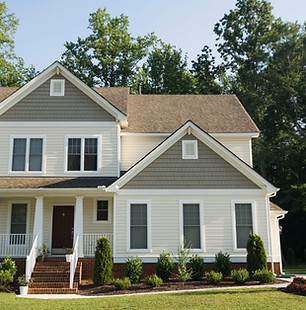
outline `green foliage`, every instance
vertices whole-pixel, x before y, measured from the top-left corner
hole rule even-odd
[[[6,285],[14,281],[14,277],[17,271],[17,267],[15,261],[12,260],[9,255],[8,255],[0,265],[0,285]]]
[[[129,288],[131,284],[131,282],[129,278],[128,277],[124,277],[126,278],[120,279],[118,278],[113,281],[113,283],[116,289],[120,290],[124,290]]]
[[[249,278],[249,272],[245,269],[241,269],[237,270],[232,270],[231,272],[231,276],[233,281],[238,284],[244,284]]]
[[[94,271],[93,280],[94,284],[98,285],[102,285],[109,284],[112,280],[112,271],[113,265],[110,245],[109,240],[105,237],[100,237],[97,241],[96,251],[95,252]]]
[[[178,274],[177,274],[179,278],[182,282],[186,282],[191,276],[191,272],[187,267],[188,259],[189,261],[190,248],[186,248],[182,245],[179,245],[176,259],[178,263]]]
[[[191,276],[192,280],[194,280],[198,281],[202,279],[204,271],[204,260],[203,258],[196,255],[194,256],[192,256],[189,261],[189,265],[191,272]]]
[[[132,283],[136,283],[140,282],[142,275],[143,275],[142,260],[136,256],[135,258],[131,257],[127,260],[126,265],[126,273],[127,277],[131,280]]]
[[[222,273],[220,272],[216,272],[212,270],[212,271],[209,272],[205,274],[206,277],[208,282],[212,284],[216,284],[220,282],[221,282],[221,281],[223,277]]]
[[[274,275],[272,270],[264,269],[257,269],[253,274],[253,279],[262,283],[268,283],[273,282],[274,278]]]
[[[112,17],[106,12],[106,8],[102,9],[100,8],[95,12],[90,14],[89,23],[90,35],[84,39],[78,38],[76,43],[70,42],[65,43],[66,50],[62,56],[62,60],[64,65],[71,70],[83,81],[90,86],[128,86],[131,77],[135,66],[147,54],[148,48],[155,42],[155,37],[152,33],[144,36],[132,37],[128,30],[129,24],[128,17],[122,14],[118,17]]]
[[[250,234],[247,244],[247,269],[249,273],[251,278],[252,278],[255,271],[259,269],[267,269],[267,259],[263,243],[259,235],[254,234]]]
[[[13,282],[14,278],[14,277],[10,272],[9,270],[0,270],[0,285],[4,285],[5,286],[10,283]]]
[[[24,273],[23,275],[22,275],[17,278],[17,283],[18,281],[19,286],[28,286],[33,282],[33,278],[28,279],[27,281],[26,276]]]
[[[291,247],[289,248],[288,249],[286,255],[286,260],[287,264],[292,265],[294,265],[296,263],[296,259],[294,251]]]
[[[163,281],[162,279],[155,274],[154,274],[150,276],[147,276],[144,281],[146,286],[153,287],[158,287],[162,285]]]
[[[156,274],[164,281],[168,281],[171,275],[174,268],[174,263],[168,252],[163,251],[158,259],[156,267]]]
[[[230,276],[231,272],[231,268],[230,255],[226,253],[222,253],[221,251],[215,255],[215,259],[214,270],[217,272],[221,272],[224,278]]]

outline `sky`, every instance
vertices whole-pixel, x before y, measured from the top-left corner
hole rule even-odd
[[[122,14],[128,16],[130,24],[129,31],[134,37],[154,32],[157,37],[170,44],[182,49],[183,53],[187,53],[189,63],[199,55],[204,45],[209,45],[213,50],[216,57],[215,47],[216,37],[213,31],[214,26],[230,9],[234,9],[237,0],[114,0],[7,0],[6,3],[10,13],[14,13],[19,20],[19,25],[15,37],[15,53],[24,58],[26,66],[34,65],[37,70],[41,71],[56,60],[60,60],[61,56],[65,50],[64,42],[76,42],[78,37],[84,38],[90,34],[88,27],[89,14],[95,12],[99,7],[106,8],[112,17]],[[274,17],[280,17],[285,21],[304,23],[305,19],[306,5],[306,0],[271,0]]]

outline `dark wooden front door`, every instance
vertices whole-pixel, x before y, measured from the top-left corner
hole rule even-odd
[[[53,214],[52,237],[52,254],[64,254],[64,248],[73,248],[73,240],[74,218],[74,206],[53,206]]]

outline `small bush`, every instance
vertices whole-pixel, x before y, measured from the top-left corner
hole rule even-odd
[[[112,280],[113,275],[112,274],[113,263],[112,260],[111,250],[110,246],[109,241],[106,237],[100,237],[97,241],[96,251],[95,252],[94,269],[93,282],[97,285],[102,285],[109,284]]]
[[[118,279],[120,278],[114,280],[113,283],[116,289],[120,290],[124,290],[129,288],[131,284],[130,278],[126,277],[122,279]]]
[[[271,270],[263,269],[261,270],[256,270],[253,275],[253,279],[262,283],[268,283],[273,282],[274,276],[272,271]]]
[[[187,267],[188,259],[190,251],[190,248],[187,248],[182,245],[181,244],[178,248],[178,255],[176,258],[176,259],[178,263],[178,276],[179,278],[182,282],[186,282],[191,276],[191,272]]]
[[[295,277],[292,282],[292,283],[289,284],[285,289],[286,292],[291,293],[297,294],[301,295],[306,296],[306,279],[305,279],[301,277]]]
[[[17,267],[15,261],[14,261],[9,257],[11,256],[7,256],[4,260],[0,265],[0,285],[6,285],[14,281],[14,277],[17,271]]]
[[[216,284],[220,282],[221,282],[221,281],[223,277],[222,273],[220,272],[211,271],[205,274],[208,282],[212,284]]]
[[[158,287],[162,285],[163,281],[162,279],[155,274],[154,274],[150,276],[147,276],[144,281],[146,286],[153,287]]]
[[[174,264],[172,258],[171,260],[170,254],[166,252],[162,252],[159,257],[158,260],[156,267],[156,274],[164,281],[168,281],[171,275],[174,268]]]
[[[204,269],[204,259],[196,255],[197,256],[192,256],[190,260],[189,261],[189,266],[191,270],[191,276],[192,280],[199,281],[203,277]]]
[[[0,285],[4,285],[5,286],[10,283],[13,282],[14,278],[14,277],[10,272],[9,270],[0,270]]]
[[[142,275],[143,275],[142,260],[136,256],[135,258],[132,257],[128,259],[128,260],[126,263],[126,273],[127,277],[131,280],[132,283],[136,283],[140,282]]]
[[[247,270],[245,269],[240,269],[238,270],[232,270],[231,272],[231,276],[233,281],[238,284],[244,284],[249,278],[249,274]]]
[[[247,269],[251,278],[253,278],[253,275],[256,270],[261,269],[259,270],[266,269],[267,269],[267,260],[265,251],[263,243],[261,239],[258,235],[254,234],[250,234],[249,237],[247,244]]]
[[[222,253],[221,250],[219,253],[215,255],[215,258],[214,271],[222,273],[223,277],[226,277],[230,276],[231,272],[231,268],[230,255],[226,253]]]

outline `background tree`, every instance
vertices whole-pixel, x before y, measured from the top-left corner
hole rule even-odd
[[[9,13],[5,2],[0,2],[0,86],[20,86],[35,76],[36,72],[33,66],[31,68],[27,68],[24,66],[24,62],[22,58],[15,55],[14,50],[15,43],[14,40],[14,36],[18,26],[19,22],[13,13]]]
[[[99,8],[95,13],[90,14],[89,23],[89,29],[93,32],[85,39],[78,38],[76,43],[70,42],[65,43],[66,50],[62,56],[62,61],[65,66],[72,71],[82,80],[90,86],[128,86],[135,67],[138,62],[146,56],[149,47],[153,44],[155,37],[152,33],[141,37],[139,36],[135,38],[128,32],[128,28],[129,24],[128,17],[122,14],[118,17],[113,18],[106,12],[106,8],[102,9]]]

